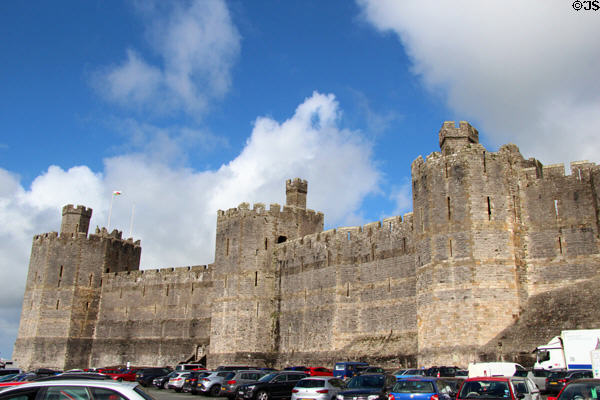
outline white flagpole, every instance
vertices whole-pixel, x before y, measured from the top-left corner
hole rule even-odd
[[[130,225],[129,235],[128,237],[132,238],[132,231],[134,215],[135,203],[133,203],[131,212]]]
[[[112,210],[114,198],[115,197],[114,193],[111,193],[111,201],[109,210],[107,226],[107,230],[110,232],[109,228],[110,226],[110,222]]]

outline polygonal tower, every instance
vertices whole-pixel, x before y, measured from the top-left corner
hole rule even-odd
[[[211,339],[208,362],[211,366],[226,362],[239,362],[264,365],[272,363],[275,357],[279,325],[279,272],[272,260],[272,253],[275,246],[280,243],[323,230],[323,214],[306,208],[307,181],[299,179],[286,181],[286,194],[287,202],[283,209],[277,204],[271,204],[268,210],[261,204],[255,204],[251,210],[247,203],[240,204],[238,208],[218,212],[214,272],[214,298],[211,317]]]
[[[519,226],[517,219],[518,189],[515,165],[524,161],[515,145],[503,146],[498,153],[489,153],[478,142],[478,131],[468,123],[461,121],[458,127],[454,122],[445,122],[439,133],[441,153],[430,154],[425,161],[420,157],[412,163],[412,182],[413,186],[415,259],[417,275],[417,312],[419,359],[420,365],[435,365],[441,362],[462,365],[481,358],[479,351],[485,345],[489,346],[494,337],[518,318],[520,307],[527,295],[522,285],[524,273],[520,259]]]
[[[41,367],[64,369],[87,367],[89,359],[98,310],[103,272],[138,270],[141,250],[138,242],[122,240],[120,232],[114,231],[110,234],[104,229],[88,236],[88,230],[92,209],[81,206],[66,205],[63,209],[60,235],[54,232],[34,236],[18,334],[13,356],[19,367],[26,370]]]

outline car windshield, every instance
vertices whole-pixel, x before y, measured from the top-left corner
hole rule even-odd
[[[424,371],[419,369],[408,369],[402,374],[405,375],[423,375],[424,373]]]
[[[349,389],[358,388],[382,388],[384,385],[384,375],[360,375],[355,377],[350,380],[347,386]]]
[[[267,375],[266,375],[259,379],[260,382],[267,382],[274,378],[274,377],[278,375],[277,373],[272,373]]]
[[[325,382],[324,380],[316,379],[301,379],[296,385],[297,388],[321,388],[325,386]]]
[[[398,393],[434,393],[435,391],[432,381],[422,381],[404,380],[396,383],[391,392]]]
[[[598,381],[596,382],[575,382],[567,385],[560,395],[559,400],[595,400],[599,398],[600,394],[600,382]]]
[[[507,381],[496,381],[478,380],[476,381],[469,381],[465,382],[461,389],[459,396],[459,398],[476,398],[480,399],[497,398],[510,398],[510,393]]]

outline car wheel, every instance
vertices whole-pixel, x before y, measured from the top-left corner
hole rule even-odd
[[[218,385],[216,384],[212,386],[209,391],[209,394],[214,397],[218,397],[220,393],[220,385]]]
[[[166,382],[161,386],[165,389],[168,389],[168,382]]]
[[[262,390],[256,394],[256,400],[269,400],[269,395],[266,391]]]

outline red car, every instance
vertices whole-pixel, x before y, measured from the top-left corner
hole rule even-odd
[[[129,381],[133,382],[136,381],[136,373],[138,369],[121,370],[111,369],[99,369],[98,372],[111,377],[113,379],[119,381]]]
[[[548,396],[546,400],[571,400],[594,399],[598,398],[598,393],[600,393],[600,379],[580,379],[569,382],[565,385],[557,396],[557,397]]]
[[[469,378],[464,381],[455,400],[521,400],[540,400],[540,395],[539,390],[529,378],[513,376],[511,377],[483,377]]]
[[[333,374],[332,370],[322,367],[308,367],[306,372],[307,372],[312,376],[333,376]]]

